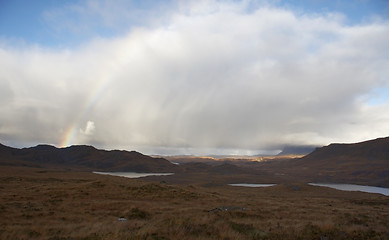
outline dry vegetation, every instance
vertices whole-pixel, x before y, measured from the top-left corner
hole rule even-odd
[[[215,186],[211,184],[191,185],[173,185],[147,180],[128,179],[120,177],[104,176],[90,173],[55,171],[31,168],[1,167],[0,172],[0,239],[389,239],[389,198],[381,195],[353,192],[343,192],[325,188],[309,186],[304,184],[287,184],[266,188],[250,188],[223,186]],[[223,212],[222,207],[226,206],[229,210]],[[118,221],[124,217],[127,221]]]

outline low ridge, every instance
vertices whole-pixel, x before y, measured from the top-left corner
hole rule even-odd
[[[38,145],[34,147],[20,149],[8,147],[4,145],[0,145],[0,165],[43,167],[67,168],[84,170],[107,171],[123,171],[146,172],[173,172],[177,170],[178,166],[171,163],[167,160],[162,158],[155,158],[133,151],[121,151],[117,150],[109,151],[96,149],[93,146],[81,145],[72,146],[64,148],[59,148],[49,145]]]

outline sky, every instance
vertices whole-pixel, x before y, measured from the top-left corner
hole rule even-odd
[[[0,143],[16,147],[28,147],[43,143],[63,147],[78,144],[88,144],[99,148],[135,150],[148,154],[229,154],[246,155],[277,152],[287,145],[327,145],[334,142],[348,143],[389,136],[389,1],[383,0],[273,0],[186,1],[172,0],[150,1],[112,0],[42,0],[38,1],[20,0],[0,0]]]

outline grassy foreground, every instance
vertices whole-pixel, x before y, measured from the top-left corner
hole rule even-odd
[[[286,184],[265,188],[250,188],[223,186],[215,186],[211,184],[191,185],[173,185],[151,181],[99,175],[90,173],[57,171],[30,168],[2,167],[0,171],[0,239],[389,239],[389,198],[381,195],[355,192],[345,192],[302,184]],[[125,217],[125,221],[118,220]]]

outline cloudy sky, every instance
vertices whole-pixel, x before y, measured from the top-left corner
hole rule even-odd
[[[280,149],[285,145],[326,145],[332,142],[356,142],[389,135],[389,2],[385,0],[302,0],[182,1],[72,0],[66,1],[44,0],[37,1],[0,0],[0,143],[17,147],[29,147],[43,142],[61,147],[77,144],[91,144],[99,148],[136,150],[149,154],[217,154],[224,153],[249,154]]]

